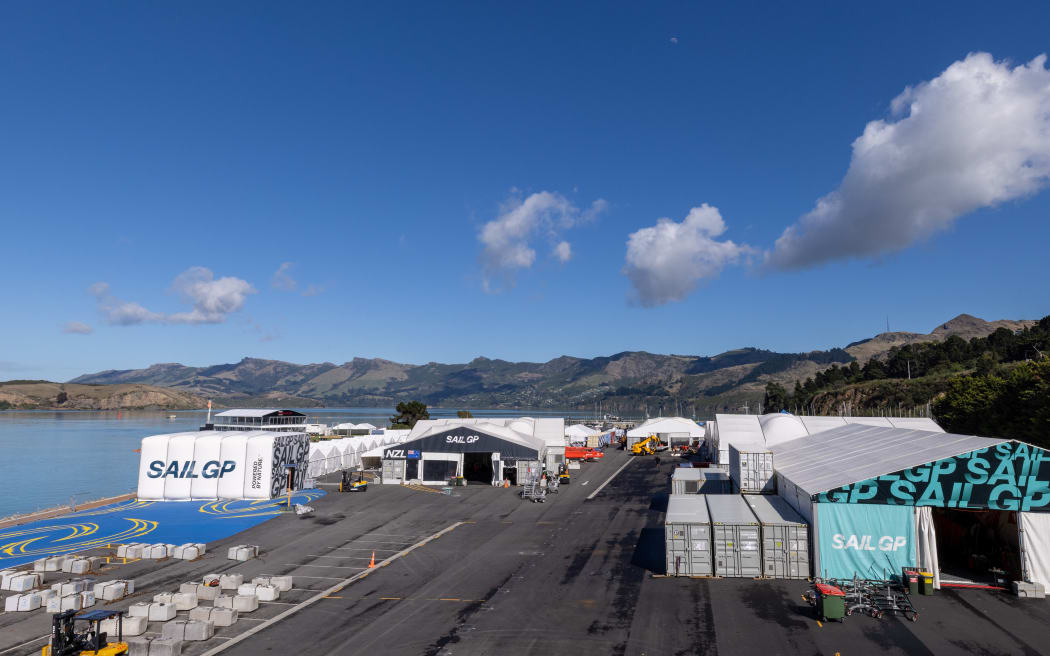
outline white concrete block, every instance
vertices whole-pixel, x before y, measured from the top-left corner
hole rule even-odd
[[[10,577],[7,582],[5,589],[15,592],[26,592],[41,586],[41,575],[36,573],[22,573]]]
[[[109,581],[96,583],[93,588],[96,599],[106,601],[115,601],[121,599],[126,596],[126,586],[125,581]]]
[[[163,544],[154,544],[145,549],[143,554],[143,558],[154,559],[161,559],[169,557],[167,546]]]
[[[58,556],[59,562],[59,569],[64,572],[69,573],[70,569],[71,563],[79,558],[79,556],[73,555],[64,555]]]
[[[255,595],[260,602],[270,601],[274,601],[278,599],[280,595],[280,591],[275,586],[269,585],[263,585],[250,583],[239,586],[237,591],[239,595]]]
[[[23,573],[14,569],[5,569],[0,571],[0,590],[8,590],[9,580],[14,576]]]
[[[131,559],[140,559],[144,557],[144,552],[148,547],[148,545],[140,544],[133,544],[127,546],[125,557]]]
[[[162,593],[158,593],[153,596],[152,601],[155,603],[173,604],[173,597],[174,593],[168,592],[164,592]]]
[[[40,558],[42,559],[35,560],[33,564],[33,572],[45,572],[46,568],[47,558]]]
[[[198,606],[198,596],[194,593],[187,593],[179,592],[173,594],[173,604],[177,611],[188,611]]]
[[[149,605],[149,621],[167,621],[175,618],[176,612],[175,605],[163,603],[153,603]]]
[[[165,638],[187,641],[202,641],[211,638],[214,634],[214,625],[209,621],[187,620],[174,620],[165,623],[162,630],[162,637]]]
[[[199,584],[195,582],[180,583],[179,592],[187,593],[196,593]]]
[[[210,622],[216,627],[225,627],[230,626],[236,622],[238,618],[238,612],[230,608],[220,608],[200,606],[190,611],[189,616],[191,620],[205,621]]]
[[[74,579],[67,582],[60,582],[52,585],[52,589],[56,591],[61,596],[65,596],[74,594],[78,594],[86,590],[88,585],[88,581],[81,579]]]
[[[214,607],[219,608],[229,608],[237,611],[241,613],[251,612],[258,609],[259,605],[259,599],[254,595],[238,595],[232,596],[224,595],[217,598],[214,603]]]
[[[55,613],[67,610],[81,610],[81,596],[77,594],[65,596],[56,596],[49,599],[47,603],[46,612],[51,613]]]
[[[140,602],[130,605],[128,612],[130,617],[148,617],[150,604],[149,602]]]
[[[182,641],[174,639],[154,637],[141,636],[130,638],[126,641],[129,646],[129,656],[180,656],[182,652]]]
[[[58,557],[50,557],[45,560],[45,572],[54,572],[61,571],[62,559]]]
[[[254,545],[237,545],[228,549],[228,560],[246,561],[258,556],[259,550],[258,546]]]
[[[292,576],[272,576],[270,577],[256,577],[251,580],[253,584],[271,585],[275,587],[281,592],[289,591],[293,587]]]
[[[81,599],[81,608],[88,608],[94,606],[96,602],[96,599],[92,591],[85,590],[79,594]]]
[[[242,574],[231,573],[233,574],[224,574],[220,576],[220,588],[224,590],[236,590],[239,586],[243,584],[244,578]]]
[[[125,584],[125,594],[130,595],[134,593],[135,587],[134,580],[117,580]]]
[[[122,625],[123,633],[124,638],[129,637],[142,635],[147,630],[148,621],[146,617],[140,616],[132,617],[124,616]],[[118,632],[118,626],[116,617],[101,621],[100,630],[108,634],[109,638],[115,642]]]
[[[219,574],[215,573],[212,573],[204,575],[203,580],[203,584],[208,585],[214,583],[218,584],[221,578]]]
[[[220,590],[219,586],[211,586],[200,584],[196,584],[196,588],[195,593],[200,601],[212,601],[219,596]]]
[[[10,596],[5,599],[5,612],[24,612],[39,609],[42,605],[41,595],[35,593],[23,593]]]

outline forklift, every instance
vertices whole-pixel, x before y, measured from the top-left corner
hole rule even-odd
[[[571,483],[570,475],[567,463],[561,463],[558,467],[558,474],[559,484],[563,485],[567,485]]]
[[[129,645],[123,641],[122,630],[122,611],[117,610],[99,609],[85,612],[77,615],[77,611],[67,610],[54,615],[50,643],[42,649],[42,656],[120,656],[129,654]],[[110,641],[106,633],[100,631],[101,621],[117,617],[117,638],[115,642]],[[76,631],[76,621],[82,621],[88,624],[81,633]]]
[[[364,474],[360,472],[352,472],[343,470],[339,488],[340,492],[363,492],[367,491],[368,485],[368,481],[364,478]]]

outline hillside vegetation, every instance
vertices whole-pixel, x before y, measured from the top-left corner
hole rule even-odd
[[[9,381],[0,383],[0,409],[52,409],[85,410],[150,409],[198,409],[206,406],[207,402],[204,398],[183,391],[140,384],[99,385],[60,383],[45,381]]]

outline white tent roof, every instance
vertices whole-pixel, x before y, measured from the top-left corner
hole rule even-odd
[[[763,415],[716,414],[715,431],[719,440],[720,449],[725,450],[729,444],[764,445],[768,448],[783,443],[848,425],[863,425],[890,428],[906,428],[915,430],[944,433],[943,429],[931,419],[921,418],[816,416],[800,416],[784,413],[772,413]]]
[[[215,414],[215,417],[237,416],[250,417],[262,417],[278,411],[277,409],[231,409]]]
[[[851,424],[771,446],[777,473],[783,476],[809,495],[813,495],[872,478],[927,464],[934,461],[959,455],[978,449],[991,447],[1009,440],[898,428]]]
[[[536,419],[528,417],[521,418],[448,418],[418,421],[404,441],[410,441],[458,426],[471,426],[502,439],[518,440],[520,444],[539,451],[548,446],[565,446],[564,418],[544,418]]]
[[[586,437],[592,435],[601,434],[601,431],[591,427],[581,424],[576,424],[565,428],[565,437]]]
[[[332,429],[341,430],[375,430],[377,427],[369,423],[355,424],[351,422],[345,422],[334,425]]]
[[[630,430],[625,434],[629,437],[646,437],[651,434],[662,433],[687,433],[692,437],[704,437],[705,429],[692,420],[681,417],[658,417],[650,419]]]

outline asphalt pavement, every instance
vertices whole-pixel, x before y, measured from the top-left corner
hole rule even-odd
[[[1020,600],[1002,593],[972,590],[939,592],[934,597],[916,597],[920,619],[851,617],[843,623],[819,623],[803,597],[808,581],[664,578],[663,516],[674,458],[638,457],[590,501],[586,498],[630,457],[612,450],[605,459],[573,472],[573,482],[540,504],[519,499],[518,488],[456,487],[452,496],[398,486],[374,486],[366,493],[329,494],[315,502],[316,514],[310,520],[283,515],[215,544],[201,561],[142,562],[119,566],[119,577],[135,576],[142,599],[213,571],[238,571],[247,575],[292,574],[295,588],[203,643],[186,643],[184,654],[381,654],[385,655],[552,654],[829,654],[1050,654],[1050,606],[1044,600]],[[42,641],[4,652],[48,631],[49,616],[34,614],[0,614],[0,653],[38,653]],[[261,544],[263,556],[246,564],[224,560],[225,544]],[[378,568],[367,568],[374,551]]]

